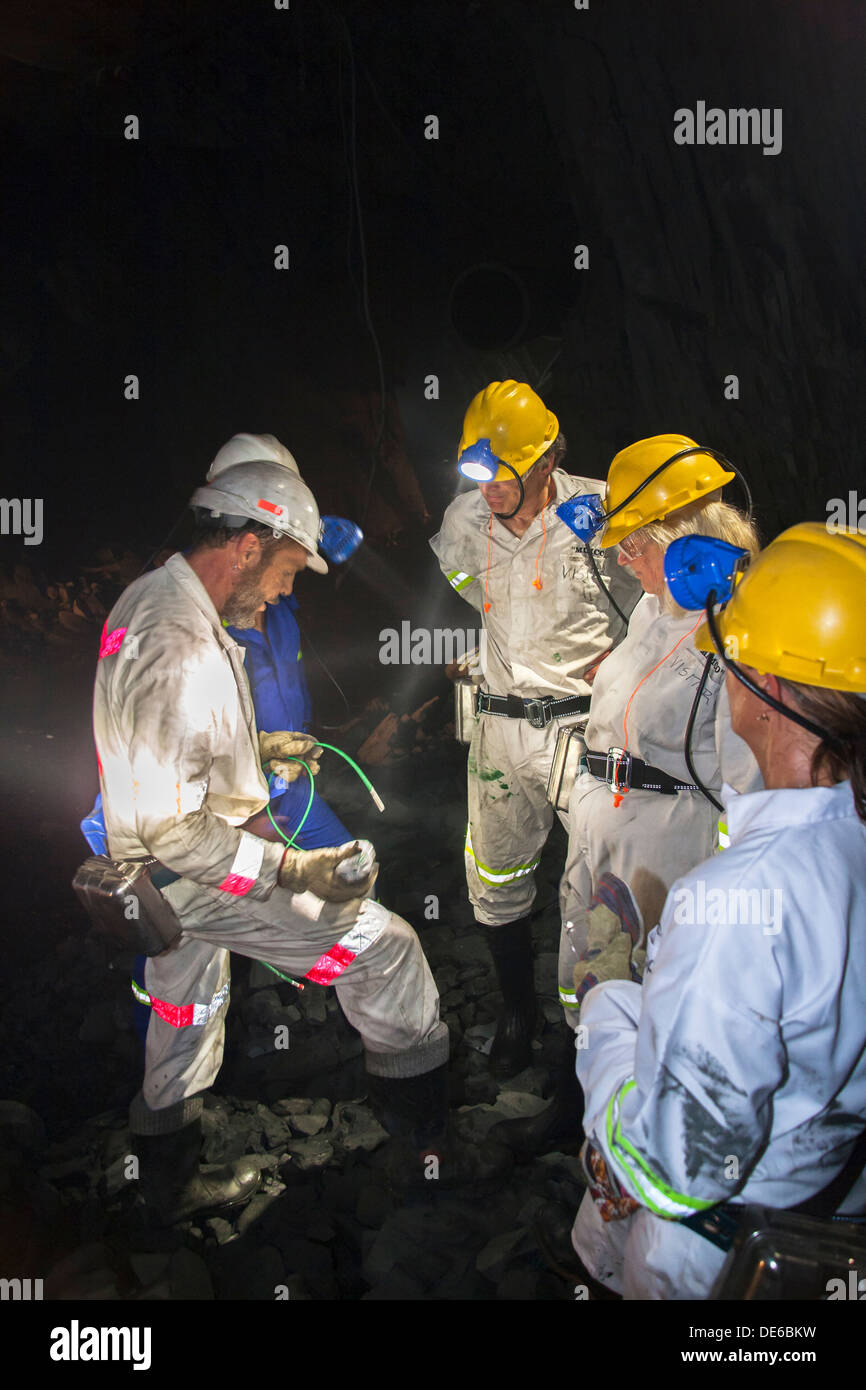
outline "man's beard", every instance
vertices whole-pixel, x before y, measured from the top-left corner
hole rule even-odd
[[[265,601],[264,596],[259,587],[262,567],[261,563],[254,572],[244,576],[225,602],[221,614],[222,619],[228,624],[242,629],[254,627],[259,610]]]

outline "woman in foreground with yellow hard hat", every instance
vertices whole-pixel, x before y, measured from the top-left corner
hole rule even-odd
[[[744,791],[759,782],[756,765],[744,743],[731,731],[721,665],[696,650],[695,633],[700,620],[676,604],[665,588],[664,559],[667,546],[678,537],[703,532],[755,554],[759,545],[750,519],[718,496],[738,471],[721,456],[680,435],[661,435],[637,442],[616,455],[610,467],[604,499],[580,497],[557,512],[589,549],[596,544],[607,554],[619,545],[619,564],[633,571],[645,591],[631,614],[627,636],[600,666],[594,682],[589,720],[584,731],[587,752],[568,804],[569,849],[560,891],[562,920],[558,990],[568,1024],[576,1029],[581,1001],[573,974],[588,946],[593,895],[604,875],[612,875],[631,890],[608,901],[612,923],[623,919],[640,945],[656,922],[671,882],[712,853],[717,844],[720,788],[724,779]],[[496,1135],[518,1152],[539,1153],[564,1140],[580,1139],[580,1099],[563,1084],[539,1116],[497,1126]]]
[[[723,791],[731,845],[674,884],[650,943],[644,985],[614,980],[591,989],[582,1005],[588,1040],[576,1063],[586,1099],[587,1167],[591,1182],[575,1223],[573,1243],[589,1272],[626,1298],[706,1298],[721,1268],[739,1210],[748,1202],[822,1217],[860,1213],[866,1205],[863,1131],[866,1118],[866,574],[866,537],[853,532],[829,535],[824,525],[806,522],[771,542],[740,580],[728,574],[733,596],[718,615],[712,606],[727,595],[718,579],[726,559],[702,582],[704,560],[683,543],[667,563],[671,587],[707,608],[696,644],[725,662],[733,727],[756,757],[766,789],[744,795]],[[800,1248],[796,1259],[807,1262],[815,1250]]]

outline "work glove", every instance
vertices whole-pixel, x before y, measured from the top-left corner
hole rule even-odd
[[[306,851],[287,848],[278,873],[278,885],[295,893],[311,892],[328,902],[342,902],[369,896],[378,874],[378,863],[374,862],[372,870],[359,882],[347,882],[336,873],[337,865],[360,851],[359,843],[354,841],[335,848],[325,848]]]
[[[291,783],[304,773],[304,769],[299,762],[285,761],[290,758],[301,758],[306,762],[314,776],[318,774],[320,765],[316,759],[320,757],[323,751],[312,736],[306,734],[287,731],[267,733],[259,730],[260,757],[263,767],[281,778],[285,783]]]
[[[639,984],[642,980],[646,951],[640,944],[642,937],[642,921],[633,897],[627,885],[611,873],[606,873],[599,879],[587,916],[587,946],[573,970],[574,988],[578,1004],[582,1003],[585,996],[597,983],[615,979],[625,979]]]

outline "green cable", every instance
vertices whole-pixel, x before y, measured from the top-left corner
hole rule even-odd
[[[342,750],[332,745],[318,741],[320,747],[336,753],[349,763],[369,792],[378,809],[383,812],[385,808],[383,803],[371,783],[357,763],[347,754]]]
[[[310,789],[308,802],[302,817],[291,838],[288,838],[275,821],[270,810],[270,801],[267,807],[267,814],[274,828],[289,847],[293,845],[309,814],[314,798],[314,777],[308,764],[301,758],[291,756],[283,760],[299,762],[306,770],[310,780]],[[269,788],[274,774],[269,775]],[[296,849],[300,847],[295,845]]]
[[[314,797],[314,776],[308,764],[301,758],[290,756],[285,761],[297,761],[306,769],[310,782],[310,791],[307,806],[291,838],[287,837],[277,824],[272,815],[269,803],[267,809],[267,814],[274,828],[287,845],[301,848],[294,843],[310,812]],[[333,745],[319,741],[317,746],[336,753],[349,763],[367,789],[381,813],[385,810],[384,804],[369,780],[359,766],[347,753]],[[300,990],[304,989],[304,984],[288,976],[267,962],[262,961],[266,968],[283,980],[291,984]],[[270,774],[268,781],[270,787],[274,774]]]

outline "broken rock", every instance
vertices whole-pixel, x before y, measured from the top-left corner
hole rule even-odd
[[[334,1110],[331,1138],[347,1150],[363,1149],[368,1152],[372,1152],[388,1139],[388,1134],[376,1119],[371,1109],[358,1101],[345,1101],[337,1104]]]

